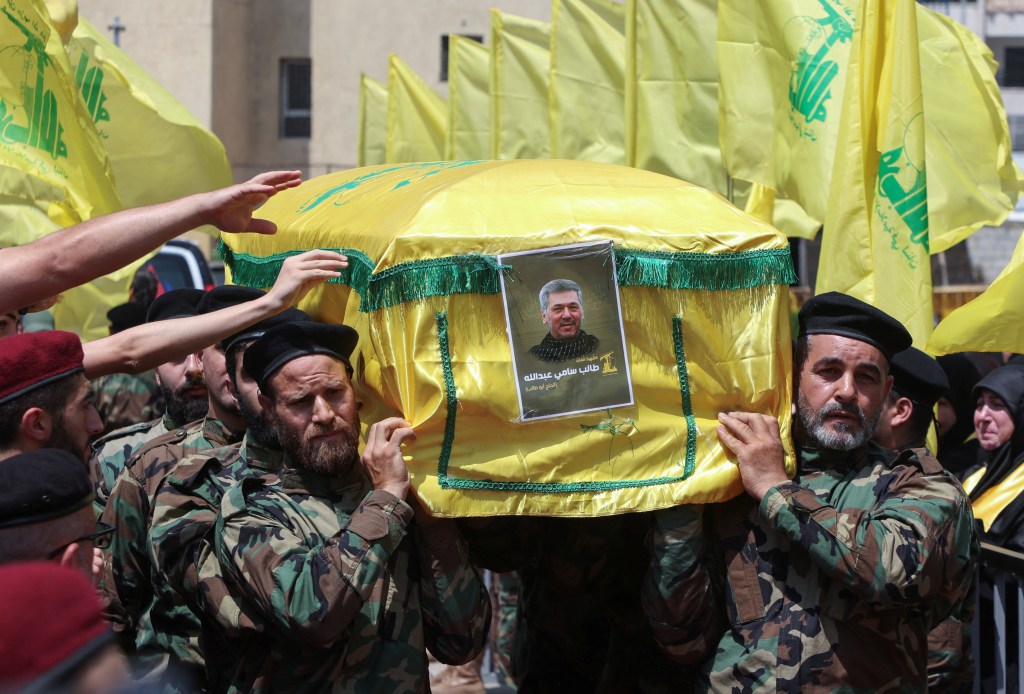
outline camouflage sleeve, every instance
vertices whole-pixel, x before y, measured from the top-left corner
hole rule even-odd
[[[138,620],[151,599],[150,578],[147,544],[147,532],[150,509],[150,502],[141,483],[126,468],[117,479],[101,519],[115,528],[104,566],[102,589],[107,602],[106,616],[128,652],[134,650]]]
[[[677,506],[653,512],[654,525],[650,539],[651,561],[641,590],[641,602],[654,636],[658,643],[673,660],[685,664],[697,664],[704,661],[713,650],[726,627],[724,608],[716,598],[706,560],[702,516],[703,506]]]
[[[762,521],[805,549],[815,564],[868,604],[884,608],[929,601],[941,620],[953,609],[953,602],[965,593],[970,583],[976,556],[970,508],[962,491],[942,474],[924,475],[909,467],[903,467],[901,472],[894,474],[872,508],[839,510],[825,502],[811,490],[793,482],[786,482],[773,487],[760,502],[759,513]]]
[[[295,638],[315,647],[328,647],[345,634],[346,628],[370,597],[386,569],[386,564],[405,536],[414,511],[405,502],[382,490],[376,490],[364,499],[345,527],[324,543],[311,546],[307,535],[296,530],[287,514],[296,512],[294,507],[282,505],[272,494],[259,494],[247,503],[245,491],[261,480],[244,480],[229,491],[222,504],[214,535],[218,560],[237,590],[254,603],[266,620]]]
[[[455,665],[470,661],[484,649],[491,619],[491,605],[489,593],[476,568],[470,564],[467,548],[452,519],[434,519],[425,523],[418,520],[413,526],[420,567],[420,584],[426,643],[431,652],[440,662]]]

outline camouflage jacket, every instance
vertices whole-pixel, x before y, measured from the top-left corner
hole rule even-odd
[[[160,418],[112,431],[93,442],[90,463],[90,473],[95,485],[96,498],[94,505],[98,517],[102,514],[118,476],[124,469],[131,456],[148,442],[183,427],[183,423],[175,422],[166,414]]]
[[[241,437],[230,433],[219,420],[209,416],[153,440],[142,447],[131,457],[115,483],[101,520],[116,528],[104,564],[102,589],[107,601],[106,615],[116,633],[120,635],[122,646],[131,653],[137,644],[149,640],[146,612],[152,599],[150,558],[148,548],[148,535],[153,498],[159,485],[180,459],[198,451],[225,447]]]
[[[419,526],[409,505],[382,490],[372,490],[360,470],[339,479],[287,467],[282,475],[246,478],[225,493],[212,537],[224,582],[207,586],[208,561],[202,567],[203,594],[235,642],[236,657],[229,692],[427,692],[428,688],[425,644],[442,663],[466,663],[483,649],[490,618],[490,599],[477,571],[468,563],[467,553],[452,521],[441,519]],[[213,594],[225,586],[242,609],[225,609],[225,600]]]
[[[106,432],[159,418],[164,414],[164,401],[154,371],[150,370],[139,374],[115,373],[96,378],[91,383],[94,394],[94,404],[102,419]]]
[[[776,692],[887,691],[924,691],[926,684],[927,633],[954,611],[968,591],[979,552],[970,507],[960,486],[929,454],[905,451],[896,457],[874,444],[849,452],[802,450],[797,478],[771,488],[758,505],[746,496],[708,509],[708,551],[692,540],[701,530],[677,509],[657,513],[659,523],[652,542],[652,566],[645,584],[644,606],[664,648],[678,659],[692,660],[711,655],[704,669],[702,687],[712,691]]]
[[[201,542],[214,523],[224,492],[241,478],[275,472],[280,468],[283,452],[258,446],[246,435],[239,444],[211,451],[204,451],[184,457],[170,472],[160,485],[154,498],[148,545],[154,598],[149,613],[152,643],[140,644],[140,650],[154,650],[168,655],[172,673],[194,670],[196,678],[205,678],[203,653],[220,647],[215,640],[211,646],[204,643],[204,627],[198,591],[197,561]],[[216,629],[216,623],[206,624],[206,631]]]

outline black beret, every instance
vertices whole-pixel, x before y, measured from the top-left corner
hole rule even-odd
[[[263,297],[265,293],[258,289],[235,285],[222,285],[214,288],[206,292],[199,302],[196,313],[201,315],[241,304]]]
[[[890,372],[894,379],[893,388],[900,394],[925,407],[932,408],[941,396],[949,391],[950,385],[945,372],[934,358],[920,350],[912,347],[893,356],[890,366]]]
[[[197,306],[205,293],[201,290],[192,288],[173,289],[160,295],[151,303],[147,315],[146,322],[150,323],[174,318],[195,316],[197,312]]]
[[[279,313],[258,322],[228,337],[221,341],[221,346],[225,353],[240,341],[257,339],[270,329],[278,325],[298,321],[312,322],[312,318],[305,312],[293,306]]]
[[[893,355],[910,347],[913,338],[901,323],[884,312],[854,297],[837,292],[827,292],[810,298],[803,306],[798,315],[799,335],[827,334],[845,337],[867,343],[879,349],[891,363]]]
[[[146,323],[147,311],[146,307],[139,303],[133,302],[128,302],[116,306],[112,308],[107,312],[106,316],[110,324],[110,329],[111,333],[116,333]]]
[[[268,330],[246,350],[243,360],[244,369],[262,389],[273,374],[291,360],[310,354],[322,354],[334,357],[348,364],[349,358],[358,340],[358,333],[347,325],[331,325],[308,321],[296,321],[279,325]]]
[[[86,467],[82,461],[69,452],[57,449],[41,449],[19,454],[0,461],[0,528],[29,524],[63,517],[91,504],[94,498],[93,486]]]

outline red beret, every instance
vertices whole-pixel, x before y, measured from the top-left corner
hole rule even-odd
[[[82,345],[78,336],[73,333],[61,331],[45,331],[16,335],[0,340],[0,405],[60,378],[84,371],[83,361],[84,357]]]
[[[49,691],[59,678],[83,664],[102,647],[112,642],[112,635],[103,618],[101,602],[87,578],[79,571],[46,562],[25,562],[0,566],[0,611],[8,627],[0,630],[0,690],[5,691],[32,683],[40,691]]]

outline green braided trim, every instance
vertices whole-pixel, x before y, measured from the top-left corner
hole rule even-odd
[[[500,272],[508,270],[510,266],[500,265],[495,257],[479,254],[445,257],[401,263],[374,274],[370,279],[370,290],[360,305],[360,312],[372,312],[404,303],[439,296],[449,296],[455,294],[496,294],[501,292]]]
[[[454,438],[458,402],[451,361],[446,311],[436,313],[438,333],[438,344],[446,395],[446,423],[438,464],[438,483],[441,489],[464,489],[511,492],[552,493],[597,492],[662,485],[682,481],[692,474],[695,466],[696,428],[691,409],[684,357],[682,363],[680,380],[683,393],[683,407],[687,424],[687,440],[686,461],[683,475],[640,480],[557,483],[525,482],[502,482],[491,480],[465,479],[448,476],[448,469]],[[677,362],[682,351],[681,322],[676,339]]]
[[[693,415],[683,339],[682,326],[682,319],[678,316],[673,316],[673,336],[681,398],[682,409],[687,428],[687,439],[683,479],[688,477],[695,471],[695,456],[697,429],[694,415]]]
[[[215,250],[231,271],[232,283],[240,285],[259,288],[271,287],[278,278],[284,259],[307,251],[301,250],[293,250],[267,256],[258,256],[235,252],[221,240]],[[365,297],[375,265],[367,255],[359,250],[342,248],[327,249],[342,253],[348,257],[348,267],[340,269],[340,277],[328,279],[327,283],[348,285],[362,297]]]
[[[695,290],[727,290],[746,289],[767,285],[789,285],[797,281],[789,249],[768,249],[731,253],[676,253],[628,249],[616,246],[614,250],[619,286]]]
[[[438,345],[441,358],[447,405],[445,429],[438,465],[438,480],[441,488],[449,488],[449,480],[447,472],[452,448],[454,442],[457,407],[457,393],[453,376],[448,335],[448,328],[447,315],[445,311],[441,311],[436,314],[436,319],[438,334]]]

